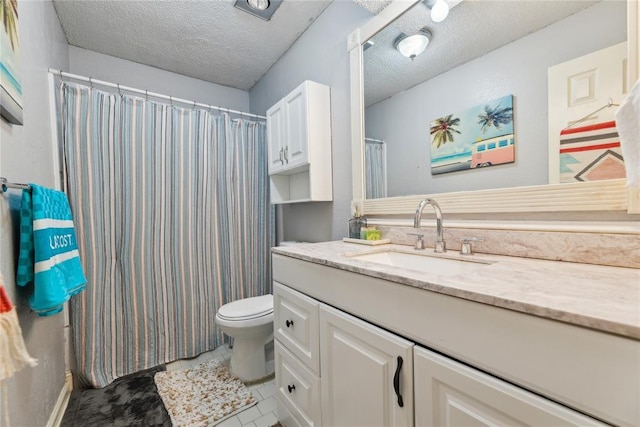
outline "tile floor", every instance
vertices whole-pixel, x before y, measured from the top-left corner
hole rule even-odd
[[[274,378],[267,381],[253,385],[248,387],[258,402],[257,404],[239,413],[217,425],[217,427],[269,427],[277,423],[275,394],[276,390]],[[226,345],[217,348],[213,351],[202,354],[196,358],[179,360],[166,365],[167,370],[189,369],[207,361],[221,358],[227,363],[231,355],[231,351]]]

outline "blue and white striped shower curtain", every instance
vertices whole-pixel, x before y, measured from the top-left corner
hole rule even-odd
[[[202,109],[185,109],[132,96],[108,93],[84,86],[61,82],[60,91],[65,161],[69,197],[77,226],[79,249],[88,280],[86,292],[71,301],[71,316],[78,372],[88,384],[100,387],[121,376],[181,358],[192,357],[220,345],[223,338],[213,321],[218,307],[232,300],[271,292],[270,248],[275,242],[274,209],[269,205],[265,125],[214,114]]]
[[[386,149],[386,143],[374,142],[369,142],[365,140],[365,190],[366,199],[384,198],[387,197],[387,172]]]

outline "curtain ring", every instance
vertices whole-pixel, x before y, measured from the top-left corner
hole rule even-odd
[[[116,84],[117,86],[118,93],[121,97],[122,95],[120,85],[119,83]]]
[[[169,96],[170,104],[173,108],[173,100],[172,96]]]
[[[196,101],[193,101],[193,108],[195,111],[196,107]]]
[[[90,86],[93,90],[94,89],[94,85],[93,82],[92,77],[89,77],[89,80]]]
[[[145,98],[148,102],[149,99],[148,92],[148,90],[145,90]]]

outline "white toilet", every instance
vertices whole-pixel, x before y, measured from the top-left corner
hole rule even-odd
[[[273,340],[273,295],[269,294],[263,296],[247,298],[228,303],[220,307],[215,318],[216,323],[225,334],[233,338],[233,345],[230,363],[230,372],[245,382],[254,381],[268,376],[265,357],[265,346]]]

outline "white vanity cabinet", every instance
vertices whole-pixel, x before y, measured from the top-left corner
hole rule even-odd
[[[272,204],[292,203],[310,201],[332,201],[331,143],[330,92],[329,87],[312,81],[306,81],[270,108],[267,112],[268,157]]]
[[[320,317],[322,412],[323,426],[413,426],[413,343],[338,310],[322,305],[320,309]]]
[[[604,425],[637,426],[640,418],[640,345],[636,340],[475,302],[291,257],[273,254],[273,267],[276,328],[276,339],[282,346],[276,346],[276,381],[278,385],[278,417],[285,426],[305,425],[442,426],[524,425],[557,426],[597,426]],[[314,371],[315,363],[301,361],[294,353],[300,350],[284,339],[286,326],[279,312],[300,312],[305,310],[276,303],[292,295],[318,309],[316,337],[303,335],[310,344],[318,339],[319,371]],[[283,373],[294,369],[279,361],[292,359],[300,364],[304,406],[315,418],[296,415],[292,402],[288,391],[285,383],[293,381]],[[399,406],[394,384],[399,355],[403,360],[398,389],[403,398],[403,407]]]
[[[321,426],[320,381],[319,318],[319,302],[274,281],[274,343],[276,382],[276,397],[278,405],[278,418],[284,426]]]
[[[286,426],[413,426],[413,343],[317,301],[274,281],[274,317],[276,381],[279,421]]]
[[[599,422],[513,385],[424,348],[416,347],[414,357],[415,426],[446,427],[501,426],[606,426]]]

